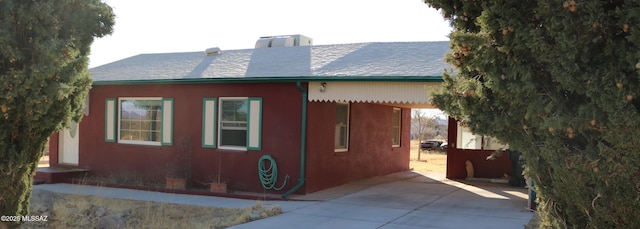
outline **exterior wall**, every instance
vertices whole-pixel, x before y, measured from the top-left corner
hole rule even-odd
[[[402,108],[402,124],[401,146],[396,148],[392,147],[392,117],[393,107],[382,105],[366,103],[351,103],[350,112],[349,147],[348,152],[334,152],[334,143],[336,108],[336,103],[310,102],[308,106],[307,167],[307,193],[374,176],[384,175],[395,172],[409,170],[410,131],[410,109]]]
[[[59,166],[58,162],[59,142],[58,133],[56,132],[50,136],[49,143],[49,165],[50,167],[55,166]]]
[[[458,149],[454,143],[456,143],[457,133],[457,122],[454,118],[449,118],[449,123],[448,138],[449,146],[447,150],[447,166],[446,177],[450,179],[464,179],[467,175],[465,162],[468,160],[473,164],[474,170],[474,176],[480,178],[503,178],[505,173],[510,176],[512,175],[511,166],[511,162],[507,153],[505,153],[493,160],[487,160],[486,158],[494,152],[494,150],[480,150]]]
[[[176,152],[180,150],[184,138],[191,149],[190,161],[192,185],[210,182],[218,173],[218,163],[221,162],[221,179],[227,182],[230,190],[265,192],[258,178],[258,159],[264,155],[270,155],[276,160],[279,172],[276,186],[280,187],[286,175],[291,176],[284,188],[280,191],[266,190],[266,193],[285,193],[298,183],[300,167],[301,94],[294,83],[255,84],[247,83],[219,84],[95,85],[90,92],[90,115],[84,117],[80,124],[80,144],[79,167],[89,169],[92,175],[134,177],[160,183],[164,182],[169,164],[176,161]],[[350,111],[349,151],[345,152],[334,152],[334,139],[336,104],[327,102],[309,102],[307,110],[306,184],[297,193],[308,193],[362,179],[396,172],[409,170],[410,128],[410,109],[402,108],[401,147],[392,147],[392,106],[366,103],[351,103]],[[105,99],[119,97],[165,97],[174,99],[173,120],[173,146],[152,146],[105,142]],[[202,148],[202,99],[221,97],[262,97],[262,150],[237,151]],[[51,136],[51,166],[57,166],[58,144],[57,133]]]
[[[259,180],[257,163],[260,157],[266,154],[271,155],[277,162],[279,172],[277,186],[279,187],[283,181],[285,174],[289,174],[292,181],[297,180],[299,175],[301,114],[301,93],[293,83],[254,84],[248,83],[229,83],[227,84],[171,84],[110,86],[104,85],[94,85],[90,93],[90,115],[84,117],[80,124],[80,151],[78,167],[90,169],[91,175],[139,177],[156,182],[164,182],[168,164],[175,161],[176,154],[181,148],[181,142],[186,141],[191,149],[190,163],[193,185],[210,182],[218,173],[218,164],[221,163],[221,179],[227,182],[230,190],[237,190],[259,192],[264,192]],[[105,142],[105,99],[120,97],[165,97],[174,99],[173,118],[173,146],[151,146]],[[215,98],[224,97],[259,97],[263,98],[262,109],[262,145],[261,150],[238,151],[202,148],[202,104],[205,97]],[[296,182],[289,182],[281,192],[266,190],[267,193],[282,193],[294,186]]]

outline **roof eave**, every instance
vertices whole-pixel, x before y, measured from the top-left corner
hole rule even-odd
[[[295,82],[305,81],[303,82],[322,81],[332,82],[339,81],[351,81],[374,82],[443,82],[442,76],[331,76],[329,77],[249,77],[227,78],[209,78],[187,79],[164,79],[142,80],[120,80],[94,81],[92,85],[128,85],[151,84],[187,84],[210,83],[272,83]]]

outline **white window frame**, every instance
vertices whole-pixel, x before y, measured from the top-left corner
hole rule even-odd
[[[119,97],[116,110],[117,110],[117,143],[128,144],[146,145],[157,146],[162,146],[162,126],[160,126],[160,139],[156,142],[149,141],[129,140],[125,140],[121,139],[121,129],[122,121],[121,123],[122,105],[122,100],[156,100],[160,102],[162,108],[162,104],[163,98],[161,97]],[[161,113],[162,117],[164,118],[165,113]]]
[[[335,143],[334,141],[334,152],[347,152],[349,149],[350,128],[350,112],[351,106],[350,108],[350,103],[346,102],[336,102],[336,111],[338,105],[346,105],[347,107],[347,112],[346,117],[347,115],[346,132],[345,147],[343,148],[336,148]],[[334,119],[334,128],[338,127],[337,126],[337,122],[336,124]],[[334,140],[335,142],[335,138],[338,136],[334,136]],[[336,134],[335,129],[334,130],[334,134]]]
[[[400,147],[402,143],[402,112],[401,108],[398,108],[394,107],[392,113],[392,147]],[[397,110],[398,114],[398,124],[397,128],[398,139],[398,144],[394,144],[393,139],[394,141],[394,137],[396,134],[396,127],[393,119],[395,118],[394,115],[394,114]]]
[[[218,97],[218,113],[216,122],[218,127],[217,132],[217,141],[218,149],[228,150],[247,151],[247,145],[250,143],[247,141],[244,147],[238,146],[228,146],[222,145],[222,130],[224,128],[222,124],[223,110],[222,112],[223,106],[223,101],[240,100],[245,100],[247,103],[247,107],[249,107],[249,97]],[[247,122],[246,120],[247,126],[243,129],[247,132],[249,132],[249,121],[250,115],[247,109]]]

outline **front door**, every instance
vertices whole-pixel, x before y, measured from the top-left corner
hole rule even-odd
[[[61,164],[74,165],[78,165],[79,157],[79,126],[76,122],[72,122],[70,128],[66,130],[66,128],[59,132],[59,163]]]

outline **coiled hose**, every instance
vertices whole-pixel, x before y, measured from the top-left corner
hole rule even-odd
[[[275,187],[277,181],[278,173],[276,161],[269,155],[263,155],[258,162],[258,166],[259,178],[263,188],[268,189],[273,189],[277,191],[282,190],[286,184],[286,183],[289,178],[288,173],[285,177],[284,183],[279,187]],[[268,163],[268,168],[266,167]]]

